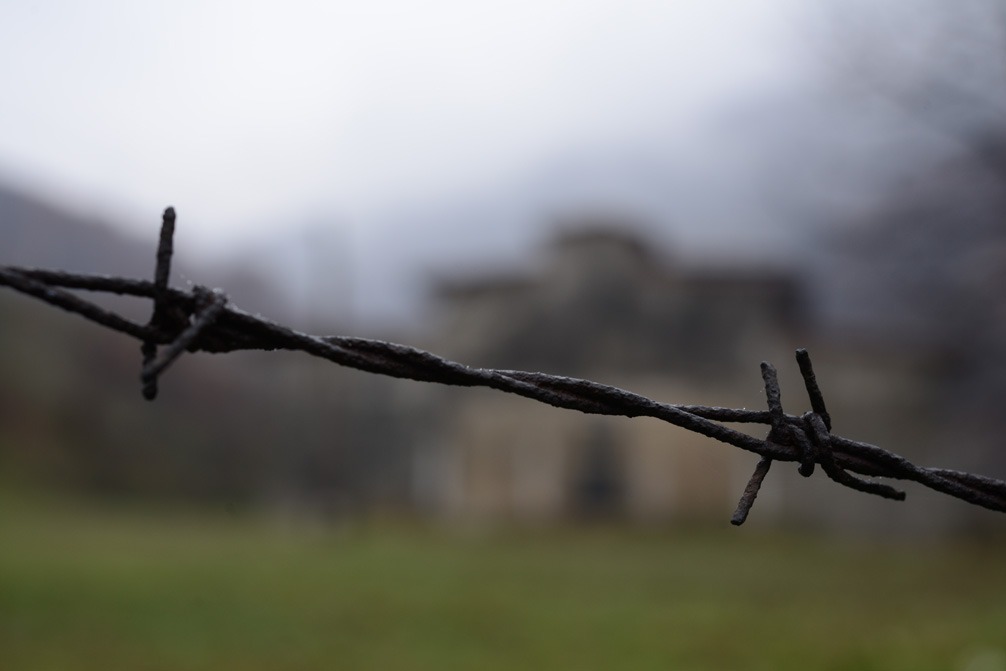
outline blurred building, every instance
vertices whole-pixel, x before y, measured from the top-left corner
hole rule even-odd
[[[759,361],[790,359],[802,325],[801,286],[792,274],[756,267],[690,268],[665,258],[618,220],[574,221],[552,240],[534,268],[522,273],[442,279],[435,290],[443,311],[442,334],[430,347],[468,365],[542,371],[606,382],[662,401],[756,407],[762,405]],[[641,521],[727,518],[752,467],[752,456],[655,420],[589,416],[560,410],[511,395],[467,390],[450,394],[437,433],[418,450],[416,474],[420,501],[445,516],[477,519],[541,522],[600,517]]]
[[[440,279],[435,293],[442,310],[442,332],[428,347],[471,366],[542,371],[608,383],[664,402],[764,409],[765,405],[759,362],[770,361],[778,366],[786,412],[803,413],[809,405],[793,356],[796,347],[809,347],[839,435],[880,445],[923,465],[987,471],[981,441],[954,442],[960,431],[949,425],[939,380],[947,361],[942,349],[893,339],[857,338],[850,332],[823,328],[816,322],[800,275],[758,266],[687,264],[661,254],[619,220],[572,222],[545,247],[536,262],[522,272]],[[412,473],[418,506],[447,519],[539,524],[598,518],[639,523],[726,522],[757,460],[754,455],[649,418],[603,417],[570,412],[492,390],[447,390],[429,409],[429,434],[416,440]],[[777,464],[758,498],[756,523],[884,534],[920,534],[988,529],[994,514],[909,484],[909,503],[888,502],[832,483],[820,471],[811,479],[800,478],[793,464]],[[739,429],[764,437],[767,427],[750,425]]]

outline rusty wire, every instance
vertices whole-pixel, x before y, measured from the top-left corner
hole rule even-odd
[[[847,487],[895,500],[904,500],[905,492],[871,478],[909,480],[973,504],[1006,513],[1006,481],[949,469],[919,467],[905,458],[876,446],[836,436],[807,351],[799,348],[795,354],[813,410],[799,416],[784,413],[775,367],[767,363],[760,364],[769,409],[765,411],[662,403],[622,389],[581,379],[525,371],[473,368],[406,345],[346,336],[317,336],[303,333],[231,306],[222,292],[197,285],[188,292],[168,287],[176,212],[170,207],[164,211],[153,281],[6,266],[0,267],[0,284],[71,312],[110,329],[130,335],[142,342],[142,393],[149,400],[156,398],[158,378],[184,351],[220,353],[242,350],[289,350],[306,352],[344,366],[387,376],[451,385],[494,388],[558,407],[594,414],[655,418],[762,456],[730,521],[737,526],[745,521],[773,461],[799,462],[799,472],[808,478],[819,464],[829,478]],[[154,303],[151,319],[143,326],[83,299],[66,289],[94,291],[148,298]],[[764,440],[722,425],[726,422],[768,424],[770,430]],[[158,357],[158,346],[166,347]]]

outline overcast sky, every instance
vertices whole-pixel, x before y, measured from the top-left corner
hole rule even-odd
[[[728,100],[787,81],[799,69],[794,32],[800,24],[799,3],[776,0],[615,1],[377,0],[347,2],[186,0],[136,2],[127,0],[5,0],[0,7],[0,179],[62,198],[69,204],[146,228],[166,204],[174,204],[209,245],[311,213],[331,213],[365,227],[372,214],[397,202],[450,199],[508,181],[576,147],[643,141],[649,136],[686,142]]]

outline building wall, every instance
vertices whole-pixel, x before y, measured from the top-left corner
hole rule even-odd
[[[668,402],[719,405],[760,405],[763,401],[758,362],[792,354],[795,281],[775,273],[747,270],[684,272],[658,257],[640,240],[617,230],[572,232],[550,245],[535,274],[459,279],[441,285],[446,328],[440,341],[431,346],[471,365],[536,370],[593,379]],[[466,391],[450,394],[449,409],[431,453],[435,452],[440,485],[423,488],[446,517],[540,523],[599,518],[655,523],[676,520],[727,520],[757,459],[736,449],[655,420],[588,416],[554,408],[508,394]]]

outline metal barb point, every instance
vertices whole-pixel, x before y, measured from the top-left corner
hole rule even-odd
[[[827,410],[822,393],[820,389],[816,378],[808,351],[804,348],[796,349],[796,358],[799,368],[804,379],[813,412],[821,417],[826,428],[830,431],[832,427],[831,418]]]
[[[772,459],[767,457],[762,457],[756,466],[754,471],[745,489],[734,513],[731,519],[731,524],[738,526],[742,525],[746,520],[764,479],[768,472],[772,463]]]
[[[167,326],[169,309],[166,304],[166,300],[173,249],[173,239],[176,216],[174,208],[169,206],[163,212],[157,252],[154,279],[153,311],[148,324],[149,328],[159,330]],[[152,401],[156,398],[158,391],[156,374],[150,376],[148,372],[153,366],[157,356],[157,344],[151,340],[145,340],[141,346],[142,362],[141,380],[142,384],[142,393],[145,399]]]

